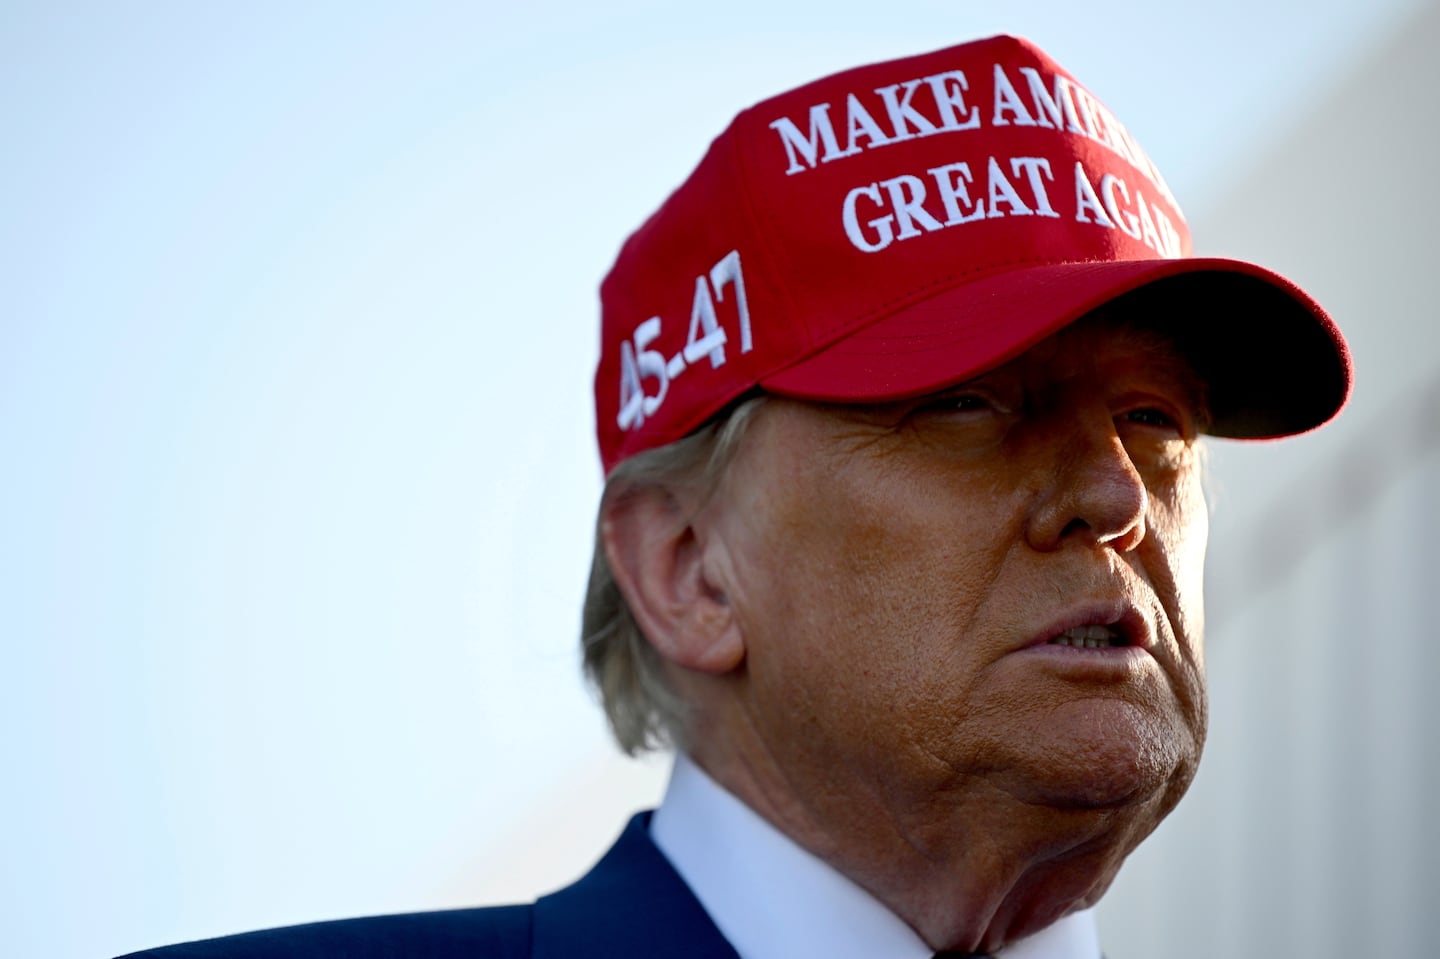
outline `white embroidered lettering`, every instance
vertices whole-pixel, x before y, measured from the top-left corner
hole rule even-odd
[[[920,230],[914,226],[917,221],[925,231],[938,231],[944,227],[922,205],[926,197],[924,182],[913,175],[902,175],[879,183],[887,189],[899,232],[898,239],[904,240],[920,235]]]
[[[849,156],[859,153],[863,149],[859,142],[862,137],[869,141],[869,146],[883,146],[891,142],[853,92],[847,96],[847,145],[845,151],[839,156]]]
[[[820,158],[819,149],[824,146],[823,160],[828,162],[841,154],[829,116],[829,103],[821,103],[811,107],[809,114],[809,136],[802,136],[795,124],[787,117],[782,117],[768,125],[778,132],[790,163],[785,173],[791,175],[815,167]]]
[[[1058,218],[1059,214],[1051,207],[1044,181],[1053,179],[1048,159],[1041,157],[1015,157],[1010,160],[1013,174],[1018,177],[1023,172],[1026,176],[1034,199],[1037,215]]]
[[[911,139],[917,136],[926,136],[938,132],[935,124],[911,105],[914,94],[923,81],[916,79],[877,89],[876,93],[880,95],[885,106],[888,117],[894,132],[891,143]],[[903,89],[903,97],[896,96]]]
[[[1090,182],[1082,163],[1078,160],[1075,165],[1076,221],[1083,223],[1091,222],[1110,228],[1115,228],[1115,224],[1106,213]]]
[[[952,226],[985,218],[985,204],[983,200],[972,202],[968,190],[968,185],[974,182],[968,163],[960,162],[933,168],[927,171],[934,179],[947,216],[944,226]],[[965,212],[965,208],[971,208],[971,212]]]
[[[1107,214],[1120,230],[1133,238],[1139,239],[1141,235],[1138,217],[1127,209],[1122,209],[1116,195],[1117,189],[1123,198],[1123,202],[1128,206],[1130,202],[1129,190],[1125,182],[1112,174],[1107,173],[1101,178],[1100,193]]]
[[[856,208],[858,200],[862,197],[869,199],[872,203],[883,208],[881,194],[877,184],[873,183],[867,186],[852,189],[845,198],[842,210],[842,219],[847,236],[855,247],[864,252],[877,252],[888,247],[893,240],[893,216],[888,214],[868,221],[867,225],[877,234],[878,239],[870,240],[861,229]]]
[[[964,97],[969,87],[963,71],[947,71],[921,79],[929,85],[936,102],[942,126],[945,130],[965,130],[978,128],[980,122],[979,108],[967,108]]]
[[[1010,209],[1009,215],[1032,215],[1033,211],[1022,200],[1004,173],[996,159],[992,156],[988,161],[987,171],[989,194],[989,209],[988,217],[993,218],[1007,216],[1000,208],[1002,204],[1008,205]]]
[[[997,63],[994,67],[994,85],[995,89],[992,125],[997,127],[1010,125],[1012,121],[1008,115],[1013,115],[1013,124],[1020,126],[1036,126],[1037,122],[1027,109],[1001,65]]]

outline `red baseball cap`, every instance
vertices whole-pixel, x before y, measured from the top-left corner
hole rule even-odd
[[[1348,349],[1336,325],[1313,299],[1283,277],[1251,263],[1194,256],[1185,219],[1156,167],[1113,114],[1042,51],[1022,39],[1001,36],[846,71],[761,102],[736,116],[689,177],[624,245],[602,288],[602,345],[595,382],[598,441],[606,472],[631,455],[678,440],[752,390],[828,402],[871,402],[907,398],[942,389],[997,366],[1103,304],[1124,304],[1165,325],[1207,383],[1215,435],[1257,439],[1302,433],[1333,418],[1348,398],[1352,375]]]

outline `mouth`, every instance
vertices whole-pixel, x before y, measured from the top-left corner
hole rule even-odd
[[[1117,648],[1135,645],[1126,636],[1116,623],[1112,625],[1085,625],[1068,628],[1059,634],[1047,640],[1047,645],[1090,649]]]
[[[1075,610],[1039,633],[1030,643],[1039,647],[1052,646],[1072,649],[1097,650],[1147,648],[1153,643],[1153,634],[1147,620],[1134,605],[1124,604],[1099,604]]]
[[[1028,669],[1036,669],[1067,682],[1093,685],[1137,682],[1150,675],[1159,662],[1154,656],[1157,643],[1156,628],[1140,607],[1125,600],[1104,600],[1079,604],[1031,634],[1031,638],[1016,650]]]

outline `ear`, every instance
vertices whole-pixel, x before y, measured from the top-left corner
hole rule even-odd
[[[601,538],[612,573],[642,632],[664,659],[689,670],[717,674],[734,670],[743,660],[746,649],[726,593],[717,581],[714,551],[721,548],[719,542],[708,541],[689,508],[678,499],[674,491],[654,484],[628,489],[602,504]]]

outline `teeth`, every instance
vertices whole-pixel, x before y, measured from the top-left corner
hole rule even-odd
[[[1049,644],[1093,649],[1113,647],[1124,645],[1122,637],[1110,626],[1088,625],[1069,629],[1049,641]]]

